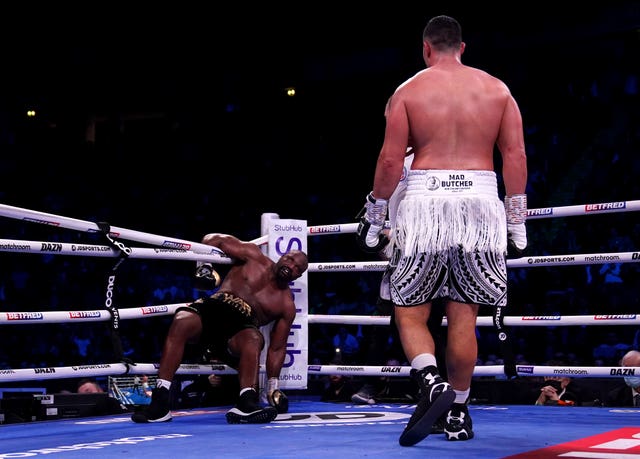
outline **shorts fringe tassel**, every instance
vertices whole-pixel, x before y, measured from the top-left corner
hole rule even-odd
[[[468,197],[426,197],[422,198],[406,197],[400,202],[396,222],[396,230],[392,237],[392,245],[396,245],[404,255],[437,251],[460,245],[467,251],[494,251],[500,253],[507,253],[506,217],[503,203],[498,199],[470,196]]]

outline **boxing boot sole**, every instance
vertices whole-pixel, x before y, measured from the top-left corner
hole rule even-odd
[[[278,414],[276,408],[270,406],[250,413],[245,413],[237,408],[233,408],[226,413],[227,424],[249,424],[268,423],[274,420]]]
[[[131,417],[132,421],[138,423],[150,423],[167,422],[172,420],[172,416],[171,412],[167,412],[165,415],[158,418],[152,419],[148,418],[147,414],[143,412],[134,412]]]
[[[400,446],[412,446],[426,438],[432,431],[433,424],[450,408],[454,401],[456,394],[451,388],[440,394],[423,415],[411,428],[404,431],[399,440]]]

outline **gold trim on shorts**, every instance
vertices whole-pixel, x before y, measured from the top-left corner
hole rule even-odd
[[[230,306],[237,311],[246,317],[252,318],[252,310],[251,306],[242,299],[232,294],[225,292],[217,292],[210,296],[213,299],[224,303]]]

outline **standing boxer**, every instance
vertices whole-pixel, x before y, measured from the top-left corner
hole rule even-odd
[[[412,145],[414,156],[405,196],[398,206],[394,233],[395,245],[390,264],[394,266],[390,280],[390,293],[396,322],[405,354],[411,363],[413,375],[420,385],[422,396],[398,442],[403,446],[411,446],[427,437],[435,420],[445,413],[445,433],[448,440],[468,440],[474,437],[467,404],[477,353],[475,328],[479,305],[505,306],[507,295],[506,255],[508,243],[522,251],[527,245],[525,222],[527,205],[525,193],[527,174],[522,117],[517,103],[504,83],[483,71],[462,64],[461,57],[465,48],[459,23],[449,16],[436,16],[428,22],[423,32],[423,57],[427,67],[400,85],[387,103],[384,141],[378,157],[372,192],[367,196],[365,213],[358,227],[359,244],[374,252],[379,252],[386,242],[383,231],[388,201],[400,179],[407,147]],[[436,298],[446,298],[447,334],[446,359],[448,382],[441,377],[436,364],[434,340],[426,325]],[[493,149],[497,145],[502,157],[502,173],[506,194],[504,205],[498,196]]]

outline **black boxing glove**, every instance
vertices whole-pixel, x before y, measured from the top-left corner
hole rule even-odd
[[[267,398],[268,402],[271,406],[275,407],[279,414],[286,413],[288,412],[289,404],[288,398],[285,393],[281,391],[278,387],[278,378],[274,377],[268,379]]]
[[[527,215],[527,194],[517,194],[510,196],[505,196],[505,206],[507,225],[508,251],[508,255],[521,256],[528,244],[525,223]]]
[[[360,249],[368,253],[376,253],[380,251],[389,243],[389,239],[383,232],[387,215],[388,201],[384,199],[377,199],[373,197],[372,193],[369,193],[366,198],[365,205],[356,217],[359,221],[356,233],[356,240]]]
[[[215,271],[212,264],[210,263],[197,262],[197,267],[195,277],[195,289],[202,291],[213,290],[219,286],[221,282],[221,278],[219,274]]]

